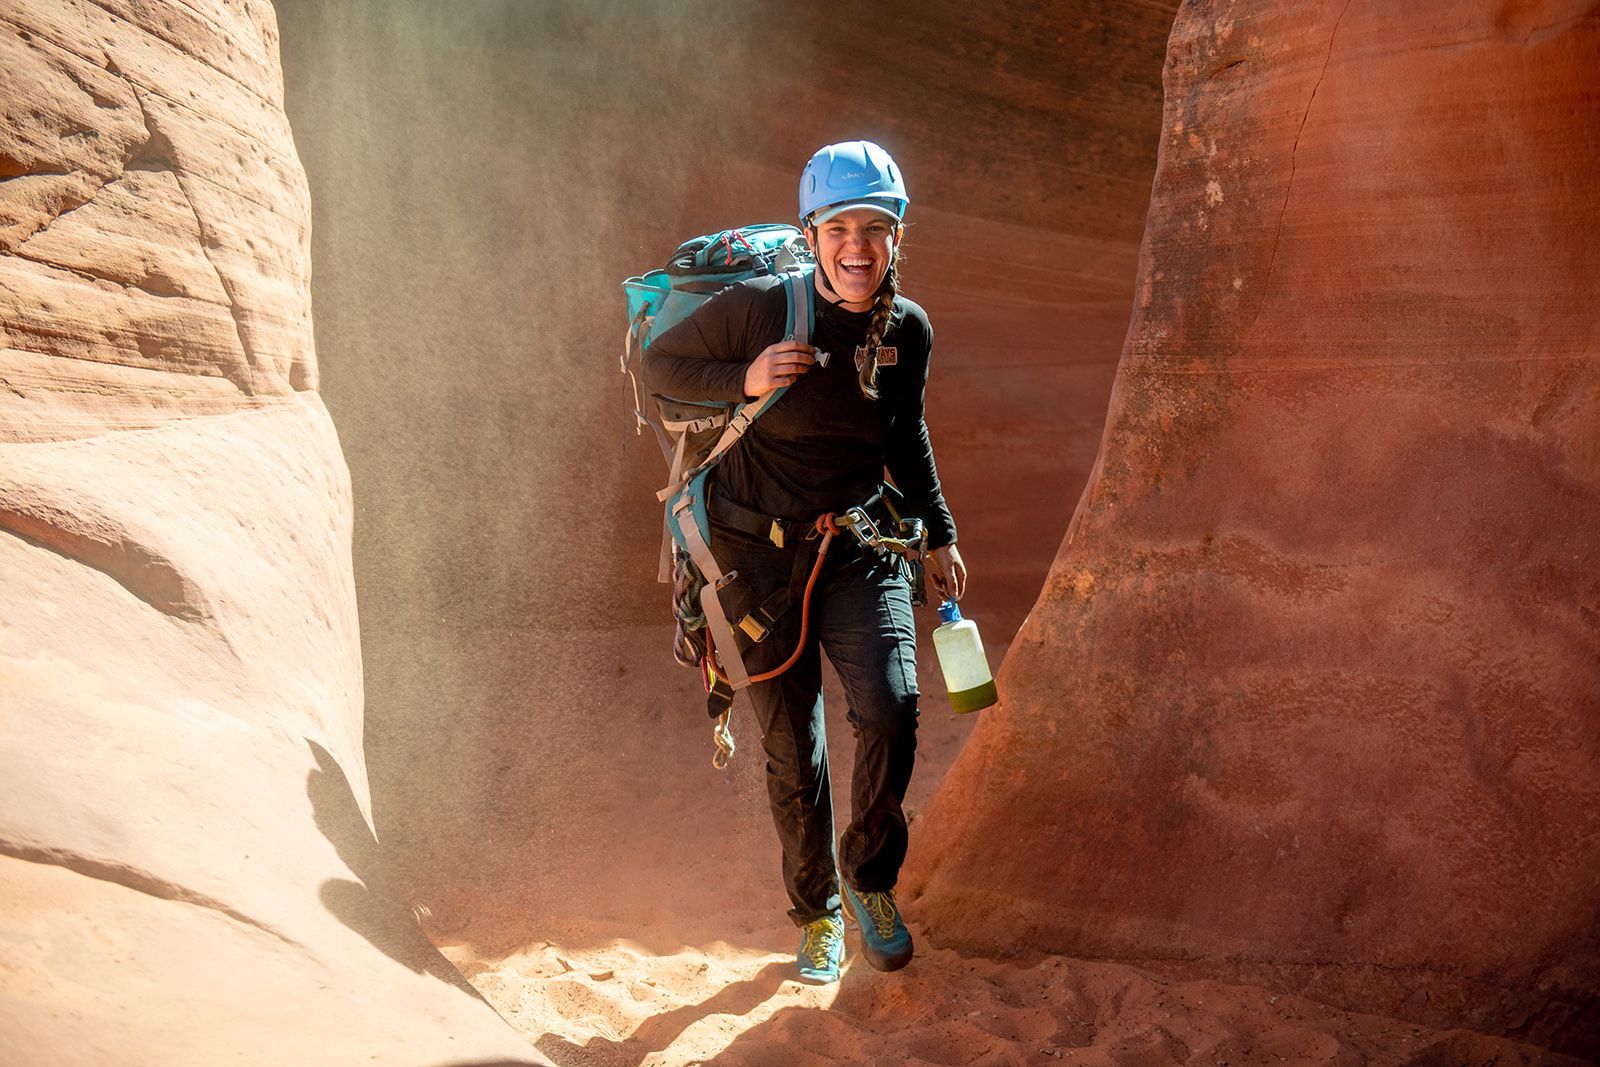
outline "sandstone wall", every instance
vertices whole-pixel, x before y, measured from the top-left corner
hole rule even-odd
[[[1592,1048],[1597,934],[1596,414],[1596,21],[1584,3],[1434,5],[1189,3],[1170,42],[1161,164],[1135,289],[1128,284],[1148,186],[1152,72],[1170,10],[1124,3],[1007,8],[975,24],[961,4],[922,4],[892,39],[835,4],[718,9],[722,51],[708,58],[695,5],[281,5],[306,73],[291,98],[333,267],[318,328],[356,477],[381,853],[370,831],[350,550],[353,503],[310,343],[307,188],[285,123],[274,14],[264,5],[66,0],[0,11],[0,530],[0,863],[8,960],[0,1016],[26,1060],[344,1062],[359,1056],[441,1063],[532,1055],[455,982],[403,908],[408,898],[450,902],[481,947],[530,938],[556,909],[582,915],[630,878],[632,806],[650,803],[648,774],[687,774],[704,741],[689,682],[668,668],[646,529],[658,469],[647,442],[628,444],[612,362],[619,311],[598,298],[685,234],[787,213],[794,169],[817,143],[863,133],[895,146],[916,186],[909,284],[941,331],[931,421],[997,646],[1026,609],[1090,463],[1130,296],[1135,308],[1097,467],[1045,589],[1002,672],[1005,705],[990,713],[915,836],[908,897],[936,938],[1004,953],[1048,949],[1235,973],[1362,1007]],[[770,850],[755,761],[744,761],[739,797],[707,793],[722,833]],[[729,107],[728,86],[755,83],[763,106]],[[704,827],[669,834],[692,852]]]
[[[1004,706],[985,716],[913,837],[913,905],[945,940],[997,951],[1050,950],[1233,971],[1363,1008],[1596,1049],[1600,964],[1600,391],[1597,371],[1600,205],[1593,180],[1600,162],[1600,20],[1591,3],[1307,4],[1188,0],[1168,46],[1161,155],[1139,269],[1138,294],[1097,465],[1043,593],[1003,665]]]
[[[8,1063],[442,1063],[517,1057],[527,1050],[433,950],[387,884],[368,823],[348,476],[329,415],[318,396],[310,317],[308,192],[283,113],[276,19],[266,2],[151,4],[119,0],[22,0],[0,9],[0,598],[0,1020]]]

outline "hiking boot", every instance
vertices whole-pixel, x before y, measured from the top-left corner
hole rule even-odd
[[[883,892],[861,892],[845,884],[843,888],[844,898],[862,934],[862,953],[871,966],[881,971],[893,971],[904,967],[913,958],[913,947],[911,935],[901,918],[892,890]]]
[[[797,961],[800,979],[811,983],[824,984],[839,981],[844,953],[844,934],[843,917],[839,910],[802,925],[802,941],[797,952]]]

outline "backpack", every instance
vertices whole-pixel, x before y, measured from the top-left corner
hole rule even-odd
[[[732,626],[721,601],[735,573],[724,574],[710,552],[711,533],[706,511],[706,483],[712,468],[753,422],[785,393],[784,386],[749,404],[684,400],[646,393],[640,385],[641,356],[653,337],[676,323],[730,284],[763,275],[783,275],[786,295],[786,337],[807,341],[814,322],[814,297],[809,254],[799,229],[772,223],[696,237],[680,246],[663,269],[624,281],[630,321],[620,366],[632,386],[636,435],[648,425],[655,434],[669,468],[669,483],[657,496],[666,505],[658,581],[672,583],[675,626],[674,655],[682,665],[700,668],[708,697],[708,714],[718,720],[716,766],[724,766],[734,747],[727,726],[734,691],[751,684],[739,654],[753,642],[752,629]],[[717,651],[713,656],[707,641],[708,631]]]
[[[632,391],[636,435],[647,426],[654,432],[669,468],[668,485],[679,483],[685,471],[701,464],[717,442],[738,404],[686,400],[646,394],[640,384],[640,362],[650,339],[686,318],[693,310],[730,285],[747,279],[798,270],[812,262],[802,233],[786,224],[761,224],[695,237],[681,244],[662,268],[622,282],[630,319],[620,369],[629,379]],[[664,536],[658,582],[670,581],[670,534]]]

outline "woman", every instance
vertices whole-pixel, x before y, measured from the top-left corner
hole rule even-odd
[[[779,278],[762,278],[729,287],[650,343],[643,360],[651,391],[685,400],[752,401],[782,386],[791,387],[726,454],[712,476],[709,500],[713,552],[724,571],[737,571],[755,604],[795,584],[817,542],[804,536],[818,516],[876,502],[886,468],[904,497],[903,513],[923,519],[928,534],[927,575],[940,598],[962,596],[967,574],[955,545],[956,529],[942,496],[922,408],[933,332],[921,307],[898,295],[897,265],[908,198],[899,169],[882,147],[857,140],[824,147],[810,160],[801,179],[798,213],[815,256],[816,315],[810,345],[784,339],[786,297]],[[861,927],[863,955],[879,970],[897,970],[912,959],[911,940],[892,894],[906,849],[907,826],[902,805],[914,762],[917,701],[914,624],[908,583],[896,564],[849,537],[835,538],[812,593],[805,647],[788,670],[749,689],[763,733],[771,808],[783,849],[783,875],[802,936],[797,958],[802,979],[837,981],[843,958],[842,904],[851,907]],[[827,653],[843,684],[856,739],[851,818],[836,855],[822,707],[820,650]],[[793,653],[803,631],[798,593],[767,633],[743,658],[752,674],[773,669]]]

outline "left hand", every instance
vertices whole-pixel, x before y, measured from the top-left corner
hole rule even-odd
[[[938,548],[922,555],[927,577],[941,602],[947,599],[959,601],[964,594],[967,576],[966,567],[956,546],[952,544]]]

